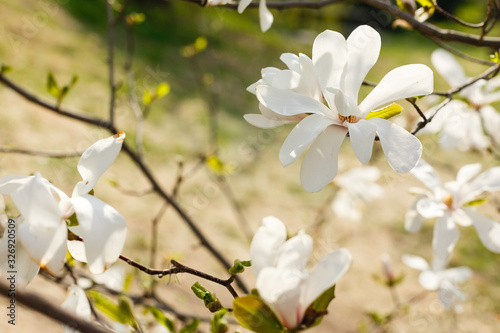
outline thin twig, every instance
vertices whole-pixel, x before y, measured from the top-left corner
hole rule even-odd
[[[447,18],[466,27],[473,28],[483,28],[486,24],[490,17],[491,11],[490,5],[491,1],[492,0],[489,1],[488,10],[487,14],[484,20],[479,23],[471,23],[467,22],[452,14],[446,11],[441,7],[438,4],[436,0],[432,0],[435,7],[436,12],[437,12]]]
[[[114,80],[114,33],[115,21],[113,11],[110,0],[106,0],[106,8],[108,28],[108,65],[109,87],[110,91],[109,112],[109,120],[110,124],[114,124],[115,97],[116,90],[116,86]]]
[[[416,102],[409,98],[406,98],[407,101],[412,105],[423,120],[423,121],[427,123],[428,121],[425,115],[421,110],[416,103]]]
[[[40,157],[59,158],[64,158],[79,157],[84,153],[80,152],[57,152],[45,151],[33,150],[17,148],[4,147],[0,147],[0,153],[16,153],[20,154],[36,156]]]
[[[455,48],[450,46],[442,41],[436,38],[432,37],[430,37],[430,39],[444,49],[445,49],[454,54],[468,61],[484,65],[491,66],[495,64],[495,62],[490,61],[476,58],[462,52]]]

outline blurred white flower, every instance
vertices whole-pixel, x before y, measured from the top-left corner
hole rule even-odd
[[[85,320],[90,321],[91,310],[90,305],[84,290],[79,287],[75,285],[71,285],[68,290],[66,299],[62,305],[62,308],[75,314]],[[69,326],[63,325],[64,333],[75,333],[80,331],[74,329]]]
[[[439,111],[429,124],[421,130],[418,134],[435,133],[439,132],[439,144],[444,149],[459,149],[463,151],[473,149],[484,150],[491,145],[490,137],[494,145],[500,145],[500,114],[490,104],[500,101],[500,77],[496,77],[489,80],[480,80],[460,91],[459,95],[466,101],[458,100],[453,100]],[[452,88],[460,87],[472,78],[467,77],[462,67],[450,53],[442,49],[437,49],[432,54],[431,61],[436,69]],[[436,108],[432,108],[425,114],[429,116],[435,113]],[[488,136],[484,135],[485,130]]]
[[[123,267],[116,263],[104,272],[100,274],[92,274],[89,278],[85,277],[79,277],[77,282],[79,287],[86,289],[91,288],[94,282],[103,285],[113,291],[118,292],[122,292],[124,287],[125,279],[125,271]]]
[[[273,22],[273,16],[272,14],[267,7],[266,2],[266,0],[260,0],[259,5],[259,10],[260,26],[262,31],[264,32],[268,30],[271,26]],[[252,1],[253,0],[241,0],[238,5],[238,12],[241,14],[248,6]]]
[[[364,165],[370,160],[375,136],[378,135],[387,160],[394,170],[401,173],[410,171],[420,159],[422,147],[420,141],[405,130],[385,119],[400,112],[401,108],[396,105],[386,106],[391,102],[409,97],[430,94],[433,89],[433,73],[427,66],[418,64],[402,66],[390,71],[358,106],[358,93],[365,76],[378,59],[381,44],[380,35],[370,26],[360,26],[352,32],[347,40],[339,33],[327,30],[316,37],[313,46],[312,66],[301,66],[300,71],[292,70],[294,78],[316,77],[316,80],[304,79],[303,82],[309,82],[310,89],[284,89],[273,81],[270,85],[267,79],[256,87],[256,94],[261,106],[262,115],[275,121],[284,119],[272,119],[267,109],[281,116],[305,118],[299,122],[285,140],[280,152],[280,160],[285,167],[292,163],[309,147],[301,167],[301,183],[308,192],[316,192],[325,187],[337,174],[338,155],[341,145],[348,132],[356,156]],[[297,87],[301,81],[295,78],[290,85]],[[321,89],[322,96],[315,93],[317,83]],[[277,81],[281,83],[286,81],[281,77]]]
[[[286,241],[286,229],[283,223],[277,218],[270,216],[263,219],[262,225],[257,231],[252,241],[250,252],[253,271],[257,277],[256,286],[260,296],[276,315],[285,328],[290,329],[297,328],[301,322],[308,307],[324,292],[334,285],[350,266],[352,259],[351,254],[345,249],[336,250],[324,256],[317,264],[311,274],[305,268],[312,250],[312,238],[303,232]]]
[[[380,177],[380,170],[376,167],[362,167],[352,169],[336,177],[334,183],[339,189],[332,203],[332,209],[337,216],[355,221],[361,220],[363,208],[370,202],[377,198],[381,198],[384,192],[382,187],[375,183]]]
[[[116,158],[121,148],[125,135],[122,131],[116,135],[96,142],[84,152],[78,164],[78,170],[83,180],[76,184],[71,198],[53,185],[38,173],[34,176],[11,175],[0,178],[0,194],[10,195],[13,202],[21,214],[17,233],[18,241],[28,253],[30,258],[42,268],[55,275],[62,269],[65,261],[67,248],[77,260],[85,259],[92,273],[96,274],[104,272],[109,265],[116,261],[122,249],[126,234],[126,225],[124,217],[112,207],[93,196],[88,194],[94,187],[99,177],[106,171]],[[83,238],[85,242],[73,241],[67,241],[68,228],[73,232]],[[66,222],[75,212],[80,225],[68,227]]]
[[[456,180],[448,182],[442,185],[433,168],[422,159],[417,166],[411,171],[429,190],[416,189],[414,191],[420,194],[406,214],[405,221],[405,228],[412,233],[419,230],[425,218],[438,218],[434,226],[433,247],[436,259],[442,262],[448,262],[451,253],[459,237],[459,231],[456,225],[467,226],[474,225],[481,241],[491,252],[500,253],[500,224],[493,220],[473,210],[474,205],[481,202],[481,193],[500,190],[500,167],[494,167],[480,174],[481,164],[471,164],[463,166],[458,172]]]
[[[402,258],[403,263],[409,267],[422,271],[422,272],[419,276],[419,282],[424,289],[431,290],[438,290],[440,300],[444,308],[447,309],[454,308],[456,311],[460,309],[460,302],[466,300],[466,295],[458,288],[457,284],[463,283],[471,278],[473,274],[472,270],[464,266],[445,269],[447,262],[434,261],[432,267],[422,258],[418,256],[405,254]]]

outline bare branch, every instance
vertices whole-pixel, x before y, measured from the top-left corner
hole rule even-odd
[[[114,124],[115,97],[116,89],[114,78],[114,33],[115,21],[113,11],[110,0],[106,0],[106,9],[108,25],[108,67],[109,85],[110,91],[109,114],[109,123]]]
[[[84,153],[80,152],[61,152],[45,151],[33,150],[18,148],[4,147],[0,147],[0,153],[14,153],[41,157],[58,158],[64,158],[79,157]]]

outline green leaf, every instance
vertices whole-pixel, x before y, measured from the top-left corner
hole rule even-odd
[[[171,332],[175,332],[175,327],[173,321],[166,317],[161,310],[153,306],[148,306],[147,310],[152,313],[157,322],[164,326]]]
[[[229,273],[233,275],[236,274],[244,272],[245,268],[245,267],[249,267],[251,266],[251,262],[249,261],[241,261],[238,259],[237,258],[234,262],[233,267],[232,266],[229,270]]]
[[[51,72],[50,71],[47,77],[47,82],[46,87],[48,92],[53,96],[57,98],[59,98],[61,94],[61,91],[55,79],[55,78]]]
[[[196,52],[200,52],[206,49],[206,48],[208,44],[207,40],[205,37],[199,36],[195,41],[193,45]]]
[[[399,114],[402,110],[403,108],[399,105],[395,103],[392,103],[391,105],[380,110],[370,112],[365,119],[380,118],[384,119],[388,119]]]
[[[156,97],[157,99],[161,98],[166,95],[170,92],[170,86],[168,83],[164,82],[161,82],[156,88]]]
[[[120,323],[127,324],[128,322],[128,317],[121,311],[120,307],[96,290],[88,290],[87,294],[89,298],[97,309],[106,315],[112,320]]]
[[[76,214],[77,213],[73,213],[67,220],[68,221],[67,223],[68,227],[72,227],[80,225],[79,224]]]
[[[222,306],[219,300],[216,296],[215,294],[210,292],[206,289],[198,282],[194,283],[191,288],[195,295],[199,298],[203,300],[206,308],[208,308],[211,312],[215,312],[221,309],[223,307]]]
[[[0,74],[5,74],[11,71],[12,71],[12,67],[4,64],[1,64],[0,69]]]
[[[210,321],[211,329],[211,333],[224,333],[228,331],[228,327],[227,322],[224,318],[224,317],[228,311],[228,310],[224,308],[218,311],[213,314]]]
[[[260,297],[253,295],[246,295],[248,296],[238,297],[233,301],[233,314],[241,326],[254,332],[263,333],[283,333],[284,328],[270,308],[264,303]]]
[[[181,329],[179,333],[195,333],[199,325],[200,321],[200,319],[193,319],[193,321],[189,324],[188,324],[183,328]]]
[[[124,295],[120,295],[119,297],[119,301],[118,306],[120,312],[124,315],[126,319],[125,323],[129,324],[135,329],[139,332],[138,324],[133,313],[132,306],[132,302],[129,297],[128,297]]]
[[[143,101],[144,105],[150,105],[152,103],[153,99],[153,97],[150,91],[148,90],[146,90],[143,95]]]
[[[310,305],[306,311],[303,319],[301,325],[307,327],[307,328],[315,326],[319,324],[324,316],[328,313],[327,309],[330,303],[335,297],[335,285],[325,291]]]
[[[492,54],[489,56],[491,60],[492,61],[496,63],[500,63],[500,56],[498,52],[494,52],[496,53]]]
[[[488,201],[490,199],[486,198],[479,198],[481,199],[476,199],[468,202],[462,205],[465,206],[477,206],[482,204]]]

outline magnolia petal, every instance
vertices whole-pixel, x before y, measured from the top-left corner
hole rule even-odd
[[[261,114],[246,114],[245,113],[244,118],[247,122],[256,127],[266,129],[270,129],[275,128],[281,126],[285,124],[291,123],[291,121],[281,120],[276,120],[270,119],[266,117]]]
[[[27,222],[19,224],[19,238],[20,242],[28,253],[31,259],[37,263],[43,269],[47,270],[50,274],[55,275],[60,272],[64,265],[66,257],[66,250],[67,228],[64,222],[59,223],[59,225],[54,227],[38,226],[29,225]]]
[[[297,92],[304,94],[313,98],[321,102],[323,101],[322,92],[315,72],[315,68],[313,63],[311,59],[307,56],[303,54],[299,54],[299,61],[301,77],[301,81]]]
[[[40,268],[38,264],[32,260],[28,253],[19,241],[17,229],[18,229],[18,223],[21,223],[22,218],[15,219],[15,228],[8,228],[5,232],[2,238],[0,238],[0,259],[0,276],[7,278],[9,275],[8,271],[16,270],[16,288],[23,289],[33,280],[38,273]],[[15,252],[15,267],[14,269],[10,266],[8,261],[9,249],[8,245],[10,240],[14,240],[16,245]]]
[[[280,60],[291,70],[295,72],[300,72],[299,56],[295,54],[291,53],[284,53],[280,56]]]
[[[433,88],[433,74],[430,68],[421,64],[412,64],[395,68],[387,74],[384,77],[380,82],[368,95],[359,106],[362,112],[365,116],[370,112],[378,107],[392,102],[410,97],[432,94]]]
[[[381,145],[388,162],[395,171],[399,173],[404,173],[408,172],[415,167],[420,159],[422,152],[422,145],[418,139],[401,127],[392,123],[388,120],[376,118],[368,119],[367,121],[376,126]]]
[[[122,215],[111,206],[98,199],[93,196],[84,194],[84,195],[74,198],[72,200],[78,219],[81,232],[81,236],[84,240],[86,256],[87,257],[90,271],[94,274],[99,274],[103,272],[112,264],[117,260],[122,250],[126,236],[126,222]]]
[[[435,258],[439,263],[444,263],[448,262],[451,253],[460,235],[458,229],[453,221],[451,214],[445,214],[437,220],[434,227],[433,238],[433,247]]]
[[[10,195],[20,187],[28,182],[34,176],[14,175],[8,175],[1,178],[0,179],[0,194]]]
[[[240,14],[245,10],[252,1],[253,0],[241,0],[238,5],[238,9],[237,9]]]
[[[271,26],[273,22],[273,16],[272,14],[267,7],[266,2],[266,0],[260,0],[259,6],[259,10],[260,26],[262,31],[264,32],[268,30]]]
[[[496,111],[491,105],[486,105],[480,108],[480,113],[483,120],[482,122],[485,130],[492,139],[495,145],[500,145],[500,113]]]
[[[323,92],[325,92],[326,88],[340,88],[340,81],[347,59],[347,43],[344,37],[340,33],[329,30],[325,30],[316,37],[313,45],[312,58],[318,79],[319,84]]]
[[[473,220],[471,218],[463,209],[459,208],[458,209],[454,209],[452,213],[452,217],[453,221],[457,224],[465,227],[470,226],[473,224]]]
[[[337,111],[339,115],[346,117],[353,116],[360,117],[362,116],[361,112],[357,106],[357,102],[353,99],[342,92],[342,90],[333,88],[328,88],[326,89],[329,94],[325,94],[325,96],[330,103],[333,98],[333,102]],[[333,97],[328,97],[332,95]]]
[[[85,244],[81,241],[67,241],[67,248],[72,257],[76,260],[82,262],[88,262],[85,250]]]
[[[119,293],[123,291],[125,280],[125,272],[122,266],[120,266],[116,263],[103,273],[91,276],[95,283],[101,284],[106,286],[107,288]]]
[[[256,90],[257,97],[264,106],[279,114],[286,116],[291,116],[306,113],[312,113],[333,116],[333,112],[320,102],[312,98],[291,91],[283,90],[269,86],[258,86]]]
[[[433,191],[435,188],[442,187],[441,181],[440,180],[432,166],[430,165],[422,159],[416,165],[410,172],[428,188]]]
[[[493,167],[482,173],[469,183],[464,186],[461,190],[465,194],[469,194],[463,196],[463,203],[474,199],[475,197],[483,192],[487,192],[496,191],[500,190],[500,167]]]
[[[459,284],[464,282],[468,280],[473,276],[473,272],[470,268],[463,266],[460,267],[450,268],[440,272],[439,273],[441,279],[449,281],[453,283]]]
[[[76,185],[72,197],[88,193],[94,188],[99,178],[111,165],[117,157],[121,149],[123,142],[125,139],[125,133],[120,132],[115,135],[98,141],[88,148],[82,155],[78,164],[77,168],[83,180]]]
[[[472,164],[466,165],[460,168],[457,174],[456,180],[460,186],[468,182],[477,175],[478,175],[482,168],[481,164],[479,163],[474,163],[476,164]]]
[[[283,245],[279,248],[278,255],[275,266],[279,269],[287,270],[304,270],[312,251],[312,238],[308,235],[301,231],[299,234],[286,241]]]
[[[402,257],[402,261],[405,265],[409,267],[417,270],[424,271],[429,270],[430,268],[426,260],[421,257],[413,255],[408,254],[404,254]]]
[[[322,115],[314,114],[305,118],[298,124],[292,130],[285,140],[280,150],[279,158],[285,168],[286,167],[295,161],[320,134],[328,127],[332,125],[332,121],[328,118]]]
[[[258,276],[263,268],[273,266],[276,260],[280,246],[285,242],[287,234],[285,225],[278,219],[272,216],[268,216],[263,219],[261,225],[253,237],[250,249],[252,268],[256,276]]]
[[[371,157],[372,156],[373,144],[375,137],[377,128],[372,124],[368,121],[362,119],[356,123],[348,123],[348,127],[349,131],[351,144],[355,154],[362,164],[367,164]]]
[[[424,289],[431,290],[437,290],[439,287],[441,282],[438,275],[435,272],[428,270],[422,272],[419,276],[419,283],[421,284]]]
[[[362,213],[358,206],[358,201],[346,192],[348,191],[339,191],[335,196],[331,206],[334,213],[339,217],[347,219],[354,221],[360,221],[362,217]]]
[[[37,173],[34,177],[30,178],[25,184],[19,187],[15,191],[11,193],[11,197],[14,203],[23,217],[25,223],[33,227],[48,228],[57,228],[61,223],[62,214],[59,209],[58,204],[51,191],[46,181]]]
[[[463,209],[470,217],[472,219],[478,235],[481,240],[483,245],[491,251],[496,253],[500,253],[500,223],[474,211],[470,209]]]
[[[306,153],[305,157],[301,166],[300,176],[302,185],[305,190],[309,192],[318,192],[330,183],[337,174],[338,166],[338,157],[340,148],[347,133],[347,129],[339,126],[328,126],[318,137]]]
[[[358,93],[362,83],[370,69],[371,69],[378,59],[381,46],[381,41],[380,34],[374,29],[367,25],[362,25],[354,30],[347,39],[347,63],[342,75],[342,88],[345,94],[357,104],[358,98]]]
[[[447,208],[445,204],[440,201],[434,199],[424,197],[418,200],[416,204],[416,208],[417,212],[425,218],[433,218],[443,216],[443,215]]]
[[[64,302],[61,306],[64,309],[75,314],[85,320],[90,322],[91,310],[90,305],[84,290],[76,285],[71,285],[68,290],[67,296]],[[80,331],[75,330],[70,327],[63,325],[64,333],[75,333]]]
[[[317,264],[310,276],[306,284],[301,302],[302,304],[302,309],[306,309],[324,292],[333,286],[347,271],[351,265],[352,261],[352,256],[347,249],[342,248],[324,256]]]
[[[459,87],[467,81],[467,76],[466,76],[462,67],[451,53],[442,49],[437,49],[432,53],[431,57],[431,61],[434,67],[437,71],[448,83],[452,88]]]
[[[455,308],[455,311],[459,311],[456,309],[459,308],[459,302],[467,299],[467,296],[455,285],[449,281],[445,280],[441,282],[439,290],[439,297],[444,309],[449,310],[447,309]]]
[[[419,196],[414,202],[411,207],[406,213],[405,216],[405,230],[412,233],[419,231],[423,223],[424,219],[424,217],[418,212],[417,208],[418,202],[422,199],[427,198],[424,196]]]
[[[267,267],[262,270],[257,278],[256,287],[260,296],[271,309],[286,328],[293,329],[299,325],[301,321],[306,309],[302,309],[300,299],[302,288],[307,278],[306,272],[292,270],[284,270],[273,267]]]

